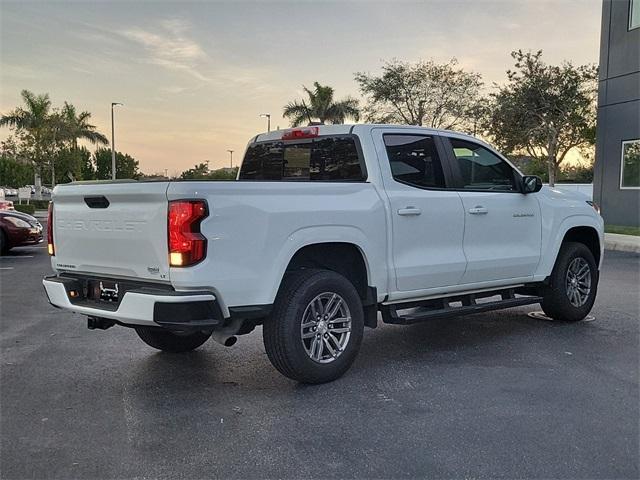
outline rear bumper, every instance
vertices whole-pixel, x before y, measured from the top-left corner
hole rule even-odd
[[[54,306],[87,316],[110,319],[124,325],[135,326],[159,326],[172,329],[212,329],[223,324],[225,319],[216,297],[211,292],[177,292],[165,286],[161,290],[150,287],[130,288],[125,291],[117,304],[93,301],[84,297],[86,289],[83,283],[87,279],[61,276],[51,276],[43,278],[43,284],[50,303]],[[71,298],[70,291],[75,291],[76,298]]]

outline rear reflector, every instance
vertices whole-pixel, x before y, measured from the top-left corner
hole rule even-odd
[[[47,229],[47,244],[48,254],[52,256],[55,255],[54,241],[53,238],[53,203],[49,202],[48,208]]]
[[[170,267],[185,267],[193,265],[205,258],[207,241],[200,231],[200,223],[208,214],[206,201],[201,200],[180,200],[169,202],[168,219],[168,246]]]
[[[288,130],[284,132],[281,138],[283,140],[291,140],[298,139],[313,138],[319,135],[319,127],[307,127],[305,128]]]

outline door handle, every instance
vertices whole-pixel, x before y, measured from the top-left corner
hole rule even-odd
[[[488,209],[486,207],[480,206],[479,205],[477,206],[469,209],[468,212],[471,214],[477,215],[480,214],[486,214],[488,213]]]
[[[407,207],[400,209],[397,211],[398,215],[405,216],[416,216],[421,214],[421,209],[414,207]]]

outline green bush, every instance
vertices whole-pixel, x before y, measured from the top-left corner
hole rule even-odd
[[[640,227],[632,226],[627,226],[611,225],[607,224],[605,227],[605,232],[609,233],[629,235],[640,236]]]
[[[44,210],[48,209],[49,201],[50,200],[31,200],[30,203],[31,205],[35,206],[36,209],[40,210]]]
[[[15,210],[24,213],[28,213],[26,214],[32,215],[35,213],[36,207],[34,204],[25,204],[19,205],[21,204],[14,203]]]

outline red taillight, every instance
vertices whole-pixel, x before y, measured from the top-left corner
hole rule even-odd
[[[170,267],[184,267],[196,264],[205,257],[207,240],[200,232],[200,222],[208,215],[206,202],[201,200],[179,200],[169,202],[168,219],[168,246]]]
[[[47,228],[47,244],[48,252],[51,256],[55,255],[54,243],[53,234],[53,204],[54,203],[50,202],[48,207]]]
[[[305,128],[288,130],[284,132],[281,138],[283,140],[289,140],[311,138],[319,136],[319,127],[307,127]]]

